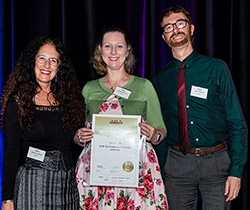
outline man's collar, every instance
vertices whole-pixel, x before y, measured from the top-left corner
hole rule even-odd
[[[191,64],[193,59],[199,54],[197,52],[194,48],[192,52],[192,53],[185,58],[182,62],[184,62],[187,68],[190,64]],[[175,65],[179,65],[180,62],[181,64],[181,61],[173,57],[172,61]]]

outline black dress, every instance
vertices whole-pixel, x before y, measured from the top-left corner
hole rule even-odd
[[[17,117],[18,115],[18,101],[16,97],[11,96],[6,106],[4,123],[5,143],[4,165],[3,176],[3,185],[2,196],[3,200],[14,199],[14,205],[15,209],[35,209],[39,210],[46,209],[68,209],[70,210],[79,209],[79,197],[76,182],[71,152],[71,146],[73,139],[76,130],[72,126],[72,129],[66,133],[63,130],[58,111],[59,107],[55,106],[35,106],[36,112],[31,133],[19,132]],[[44,162],[36,161],[26,157],[29,149],[31,147],[46,151]]]

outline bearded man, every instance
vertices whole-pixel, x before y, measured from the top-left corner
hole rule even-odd
[[[160,24],[162,32],[162,37],[172,51],[173,58],[171,62],[157,72],[154,78],[153,83],[157,92],[161,104],[162,112],[168,132],[165,142],[169,145],[164,170],[166,191],[170,210],[176,210],[197,209],[197,205],[198,195],[200,195],[202,203],[202,209],[210,209],[219,210],[230,209],[231,201],[237,197],[241,186],[241,180],[245,163],[247,159],[247,135],[248,129],[242,111],[231,75],[227,65],[224,61],[199,54],[193,47],[193,42],[194,26],[190,14],[182,7],[176,6],[166,9],[161,15],[160,20]]]

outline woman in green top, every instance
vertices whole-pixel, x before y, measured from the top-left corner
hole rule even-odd
[[[155,152],[151,144],[157,145],[166,137],[166,129],[162,117],[159,102],[155,91],[151,83],[146,79],[133,76],[130,74],[135,62],[132,52],[132,48],[128,41],[126,33],[122,30],[118,28],[109,28],[104,31],[96,48],[93,60],[93,65],[99,74],[104,75],[104,77],[87,83],[82,92],[85,98],[87,109],[88,118],[91,121],[92,114],[107,114],[140,115],[143,120],[139,124],[142,135],[146,136],[146,153],[144,162],[145,174],[139,174],[140,184],[138,188],[126,187],[116,187],[84,186],[85,176],[89,175],[90,167],[90,142],[93,137],[93,133],[88,122],[87,128],[82,128],[78,130],[75,137],[75,141],[80,145],[85,147],[78,160],[76,169],[78,188],[80,195],[80,205],[82,209],[90,208],[97,209],[118,209],[125,207],[128,209],[154,209],[159,208],[164,209],[168,209],[164,187],[160,172],[159,165]],[[115,90],[122,88],[126,96],[118,94]],[[141,187],[140,183],[144,183]]]

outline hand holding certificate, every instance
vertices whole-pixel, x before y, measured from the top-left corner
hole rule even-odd
[[[107,186],[136,187],[138,187],[139,154],[140,144],[140,129],[138,125],[141,120],[141,116],[129,115],[97,115],[93,114],[93,120],[92,129],[95,134],[91,146],[90,185]]]

